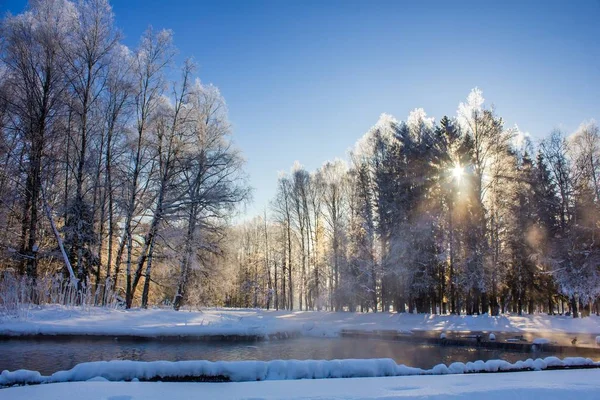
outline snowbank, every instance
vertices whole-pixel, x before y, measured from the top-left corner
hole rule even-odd
[[[583,333],[596,335],[600,334],[600,318],[596,316],[576,319],[564,316],[531,315],[523,316],[468,316],[382,313],[353,313],[249,310],[245,309],[211,309],[193,312],[177,312],[165,309],[135,310],[118,310],[95,308],[85,310],[55,306],[44,306],[30,311],[26,319],[0,318],[0,335],[92,335],[149,337],[170,336],[201,336],[232,335],[256,337],[278,337],[297,334],[313,336],[337,336],[343,330],[356,330],[365,331],[390,330],[402,332],[419,331],[462,331]]]
[[[0,400],[28,400],[32,399],[61,400],[66,398],[95,400],[99,399],[158,400],[177,398],[200,398],[225,400],[240,399],[288,399],[292,400],[353,399],[378,400],[393,399],[452,400],[469,400],[482,399],[491,400],[524,399],[562,400],[566,399],[597,400],[600,392],[600,370],[526,372],[479,375],[425,376],[316,380],[225,383],[208,383],[104,382],[98,381],[15,387],[0,390]]]
[[[398,365],[391,359],[297,360],[211,362],[207,361],[186,361],[172,362],[162,361],[148,362],[126,361],[108,361],[82,363],[67,371],[60,371],[48,376],[43,376],[36,371],[20,370],[11,372],[6,370],[0,374],[0,386],[9,386],[19,384],[30,384],[85,381],[101,378],[110,381],[131,381],[136,379],[142,381],[170,381],[191,380],[244,382],[249,381],[342,378],[423,375],[463,374],[485,372],[538,370],[565,368],[600,368],[600,363],[586,358],[566,358],[562,360],[555,357],[548,357],[510,363],[502,360],[479,361],[464,363],[456,362],[448,366],[440,364],[429,370]]]

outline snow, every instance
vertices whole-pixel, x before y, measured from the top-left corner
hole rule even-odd
[[[579,400],[597,398],[600,382],[600,370],[556,371],[534,372],[536,379],[531,379],[530,373],[512,373],[476,375],[480,372],[540,370],[581,366],[600,366],[589,359],[548,357],[543,359],[530,359],[514,363],[498,360],[440,364],[429,370],[398,365],[391,359],[345,360],[298,360],[211,362],[205,361],[153,362],[115,361],[82,363],[67,371],[60,371],[50,376],[43,376],[34,370],[3,371],[0,375],[0,385],[7,386],[26,383],[50,383],[54,384],[0,389],[0,398],[22,399],[37,398],[88,398],[95,396],[99,398],[172,398],[174,390],[177,397],[196,397],[197,389],[202,386],[204,398],[353,398],[398,398],[416,396],[434,399],[472,398],[501,399],[519,393],[524,398],[543,395],[545,399],[572,398],[575,392]],[[95,335],[152,337],[173,336],[248,335],[259,337],[281,336],[299,334],[314,336],[337,336],[344,329],[367,331],[390,330],[408,332],[412,330],[435,331],[444,337],[447,331],[530,332],[600,333],[600,318],[594,316],[582,319],[558,316],[535,315],[521,316],[465,316],[377,313],[296,312],[237,309],[210,309],[192,312],[153,309],[117,310],[98,308],[85,309],[56,306],[43,306],[29,310],[26,318],[0,318],[0,335]],[[153,379],[166,380],[191,376],[220,376],[237,383],[167,383],[135,382]],[[576,383],[585,375],[588,386]],[[542,337],[534,343],[548,343]],[[539,376],[554,377],[545,382]],[[492,332],[488,339],[496,338]]]
[[[384,399],[463,400],[484,399],[488,400],[523,399],[537,398],[547,400],[571,399],[586,400],[597,400],[600,392],[600,370],[568,370],[518,373],[456,375],[450,376],[416,376],[373,378],[354,378],[346,379],[225,383],[113,382],[94,381],[17,387],[0,390],[0,399],[20,400],[39,399],[53,400],[72,399],[98,399],[161,400],[174,398],[239,399],[279,399],[284,398],[293,400],[306,399]]]
[[[298,311],[270,311],[254,309],[209,309],[191,312],[177,312],[167,309],[150,309],[118,310],[99,308],[69,308],[58,306],[44,306],[29,310],[26,318],[0,318],[0,335],[92,335],[156,337],[161,336],[190,336],[235,335],[266,336],[278,334],[301,334],[313,336],[337,336],[341,330],[350,329],[365,331],[388,330],[407,332],[412,331],[450,331],[531,332],[579,333],[600,334],[600,317],[594,316],[576,319],[565,316],[531,315],[521,316],[505,315],[496,317],[485,315],[480,316],[379,313],[349,313]]]
[[[313,379],[361,377],[373,377],[423,374],[428,372],[421,369],[397,365],[392,359],[346,359],[342,360],[302,360],[248,361],[185,361],[171,362],[165,361],[143,362],[118,360],[82,363],[67,371],[60,371],[48,376],[42,376],[34,371],[19,370],[14,372],[4,371],[0,375],[0,387],[23,383],[45,383],[85,381],[98,377],[112,381],[129,381],[133,379],[150,380],[158,377],[162,380],[181,377],[216,377],[220,376],[236,382],[246,381]]]
[[[87,381],[98,379],[111,381],[154,380],[172,380],[182,378],[198,377],[225,380],[236,382],[253,381],[373,377],[417,375],[436,375],[533,370],[538,371],[550,368],[594,367],[600,369],[600,363],[587,358],[575,357],[566,358],[562,360],[556,357],[529,359],[512,363],[502,360],[477,361],[464,363],[456,362],[448,366],[440,364],[428,370],[398,365],[391,359],[300,360],[250,361],[179,361],[175,362],[165,361],[144,362],[123,360],[88,362],[79,364],[67,371],[59,371],[49,376],[43,376],[36,371],[18,370],[13,372],[5,370],[0,375],[0,386],[10,386],[20,384],[30,384]]]

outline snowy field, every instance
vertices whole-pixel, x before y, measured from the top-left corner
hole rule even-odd
[[[369,331],[382,330],[411,331],[470,331],[525,332],[583,333],[600,335],[600,318],[596,316],[576,319],[564,316],[531,315],[519,316],[463,316],[383,313],[352,313],[250,310],[246,309],[209,309],[191,312],[183,311],[176,312],[168,309],[132,310],[128,311],[98,308],[85,309],[56,306],[46,306],[30,309],[19,317],[0,317],[0,334],[13,336],[43,334],[134,336],[156,337],[160,336],[239,335],[253,335],[262,336],[283,332],[292,332],[315,336],[336,336],[342,329],[349,329]]]
[[[582,400],[598,400],[600,396],[600,370],[568,370],[564,371],[552,371],[488,374],[430,376],[417,376],[315,380],[226,383],[202,383],[92,382],[63,383],[18,387],[0,390],[0,400],[62,399],[160,400],[169,399],[339,399],[374,399],[471,400],[479,399],[494,400],[507,400],[532,399],[557,400],[573,399]]]

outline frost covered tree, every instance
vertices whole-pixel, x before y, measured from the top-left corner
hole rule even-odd
[[[97,146],[97,150],[101,155],[105,146],[97,105],[100,101],[112,52],[118,46],[119,35],[113,25],[113,14],[107,0],[86,0],[74,4],[72,25],[60,47],[62,61],[61,66],[66,78],[69,101],[67,102],[69,119],[68,132],[74,136],[67,139],[68,143],[74,147],[75,156],[66,162],[66,168],[74,172],[75,192],[67,205],[65,226],[66,242],[70,249],[71,259],[76,268],[79,282],[84,285],[87,281],[90,267],[95,264],[100,271],[100,258],[92,246],[97,241],[94,226],[98,202],[101,156],[90,157],[93,145]]]
[[[191,76],[194,66],[189,60],[182,69],[182,75],[179,87],[173,87],[174,105],[164,102],[159,107],[150,128],[151,156],[152,168],[155,172],[151,178],[153,196],[150,207],[151,221],[144,235],[143,244],[139,252],[131,287],[128,291],[129,295],[127,303],[131,307],[132,297],[143,274],[144,278],[144,283],[141,301],[142,307],[146,308],[148,303],[148,296],[151,279],[153,257],[160,226],[166,218],[173,214],[178,204],[178,192],[176,188],[182,183],[180,166],[177,161],[181,154],[186,151],[186,146],[193,145],[188,138],[193,127],[191,123],[193,107],[185,107],[190,96]]]
[[[20,205],[22,209],[18,257],[22,272],[26,271],[28,276],[35,278],[38,273],[38,254],[40,247],[39,221],[40,217],[41,189],[45,183],[42,171],[45,162],[45,154],[50,142],[58,136],[58,118],[65,105],[64,93],[67,86],[64,72],[62,67],[64,63],[62,49],[66,44],[68,32],[72,29],[74,23],[75,7],[71,2],[59,0],[53,1],[32,1],[25,13],[15,16],[8,15],[4,20],[2,25],[5,44],[2,55],[4,78],[9,87],[4,93],[4,98],[17,126],[23,151],[18,161],[25,169],[25,178]]]
[[[598,274],[595,239],[598,220],[597,208],[598,130],[594,122],[585,124],[568,140],[555,134],[541,143],[537,152],[525,133],[506,127],[493,108],[486,108],[482,92],[476,87],[459,107],[455,118],[444,117],[437,123],[421,109],[412,110],[405,122],[386,114],[357,142],[350,154],[348,169],[340,161],[328,162],[313,174],[296,165],[290,176],[281,177],[273,211],[279,232],[282,266],[290,277],[282,289],[291,309],[295,297],[303,309],[325,304],[326,308],[337,310],[439,312],[476,314],[481,313],[559,311],[557,306],[567,299],[574,315],[582,306],[589,312],[597,300]],[[329,298],[317,304],[324,290]]]
[[[280,233],[278,236],[279,240],[279,253],[281,256],[281,270],[282,284],[281,288],[282,305],[284,309],[294,309],[294,278],[295,271],[294,266],[293,249],[292,214],[293,216],[292,201],[292,190],[290,178],[284,175],[279,177],[276,197],[272,205],[274,216],[274,220]]]
[[[215,253],[219,248],[212,239],[229,219],[236,205],[245,200],[249,194],[242,169],[243,161],[239,152],[234,146],[230,138],[231,132],[224,101],[216,87],[201,85],[198,81],[189,100],[195,128],[191,130],[188,144],[180,155],[178,161],[181,166],[181,197],[178,208],[185,231],[183,246],[179,262],[180,266],[177,289],[173,301],[173,307],[177,310],[183,305],[188,287],[188,282],[192,269],[201,268],[202,252]]]
[[[221,279],[212,266],[221,264],[222,234],[214,227],[230,223],[224,216],[245,198],[247,191],[241,171],[242,159],[231,145],[224,103],[216,89],[206,85],[194,85],[192,63],[186,63],[180,79],[168,86],[166,76],[172,76],[171,61],[175,51],[170,31],[147,30],[135,52],[123,45],[110,5],[107,0],[31,0],[23,13],[15,16],[9,14],[2,18],[0,49],[0,161],[3,166],[0,183],[3,195],[0,204],[1,236],[3,270],[26,276],[23,301],[47,301],[48,291],[34,281],[38,277],[58,283],[68,273],[68,279],[78,284],[77,290],[61,294],[64,303],[147,305],[150,301],[170,303],[181,285],[181,265],[173,265],[174,250],[186,237],[185,226],[191,207],[197,227],[192,236],[194,250],[188,250],[189,265],[205,260],[204,276],[192,272],[194,282],[214,289],[211,279]],[[200,290],[192,290],[194,301],[207,294]],[[196,239],[202,230],[202,245]]]
[[[340,286],[341,274],[346,263],[345,256],[345,245],[347,240],[345,229],[347,225],[347,219],[345,215],[347,211],[347,199],[348,181],[347,172],[348,168],[345,162],[339,159],[334,161],[325,163],[318,171],[320,178],[321,186],[323,194],[324,209],[324,216],[329,243],[328,259],[330,267],[329,274],[329,302],[331,308],[339,311],[341,307],[340,298]]]

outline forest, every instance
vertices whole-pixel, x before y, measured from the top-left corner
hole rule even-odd
[[[108,0],[35,0],[23,14],[3,16],[0,33],[0,304],[55,303],[131,307],[160,305],[174,307],[220,306],[277,309],[470,314],[531,313],[569,313],[575,317],[600,311],[600,186],[600,132],[596,121],[584,121],[576,132],[536,132],[539,141],[505,123],[476,87],[465,100],[438,121],[417,107],[403,122],[385,113],[343,158],[328,161],[312,172],[297,162],[277,179],[277,193],[262,215],[246,220],[235,218],[252,194],[241,151],[235,144],[224,98],[216,87],[200,82],[191,58],[178,67],[172,31],[147,29],[133,50],[124,45]]]
[[[570,136],[556,129],[535,146],[527,134],[506,126],[493,107],[485,107],[482,91],[475,87],[453,117],[444,116],[438,123],[421,109],[412,110],[405,122],[386,114],[350,149],[348,159],[329,161],[312,173],[297,163],[279,178],[277,195],[272,202],[270,213],[235,228],[229,264],[237,265],[237,280],[225,302],[236,306],[319,310],[382,311],[465,314],[535,313],[569,313],[576,317],[598,311],[600,289],[599,202],[600,133],[596,121],[585,122]]]
[[[218,253],[226,225],[236,205],[247,198],[249,191],[242,168],[244,160],[233,143],[224,100],[216,87],[202,84],[195,76],[194,61],[188,60],[180,67],[174,66],[175,49],[170,31],[147,29],[135,50],[123,46],[110,5],[106,0],[41,0],[30,2],[28,10],[18,16],[7,15],[2,21],[0,79],[0,194],[1,235],[4,303],[19,301],[131,305],[136,301],[144,307],[156,301],[154,286],[178,310],[197,280],[197,266]]]

